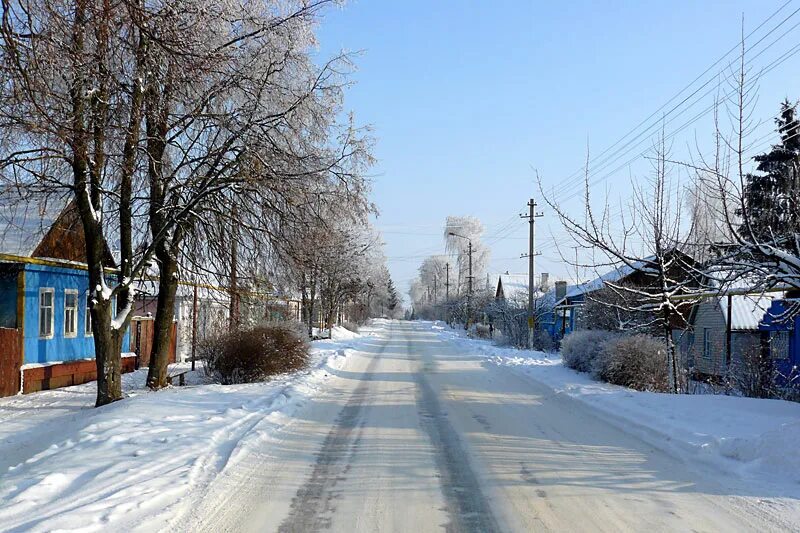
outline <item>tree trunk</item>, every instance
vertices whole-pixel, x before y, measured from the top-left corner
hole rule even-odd
[[[147,384],[149,388],[156,390],[166,386],[170,351],[172,340],[173,323],[176,295],[178,284],[178,266],[177,255],[162,247],[158,247],[156,255],[159,267],[159,288],[156,312],[154,322],[154,334],[148,372]]]
[[[98,302],[91,308],[93,334],[94,338],[97,376],[97,384],[96,407],[108,404],[123,398],[121,386],[121,360],[122,342],[124,338],[125,328],[112,330],[111,301]]]

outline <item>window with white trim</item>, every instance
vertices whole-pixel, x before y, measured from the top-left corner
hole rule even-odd
[[[87,291],[85,301],[85,327],[84,332],[85,336],[92,336],[93,334],[92,328],[91,309],[91,302],[92,300],[90,291]]]
[[[65,289],[64,306],[64,337],[77,337],[78,317],[78,291],[74,289]]]
[[[40,288],[39,293],[39,334],[40,338],[52,338],[54,330],[54,296],[55,292],[53,288]]]

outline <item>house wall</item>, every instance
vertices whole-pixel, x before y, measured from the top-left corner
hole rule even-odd
[[[88,272],[83,270],[39,265],[25,265],[23,354],[25,364],[38,363],[48,363],[60,361],[72,361],[94,358],[94,337],[85,333],[86,315],[86,293],[88,289]],[[39,290],[46,287],[54,289],[54,326],[52,338],[39,338]],[[78,314],[76,336],[69,338],[64,337],[64,309],[66,289],[76,289],[78,293]],[[123,351],[129,351],[129,332],[123,342]]]
[[[689,360],[696,372],[704,374],[720,376],[726,372],[726,323],[717,299],[700,302],[695,311],[693,324],[694,332],[694,341],[689,349]],[[708,330],[711,337],[711,349],[709,354],[704,354],[705,330]]]
[[[729,368],[726,362],[727,354],[727,341],[726,334],[727,324],[718,299],[701,302],[695,311],[693,322],[693,341],[690,346],[688,364],[693,367],[695,372],[715,376],[722,376],[728,372]],[[746,361],[748,356],[757,355],[760,350],[760,335],[759,331],[735,330],[731,334],[731,370],[742,369],[742,363]],[[711,352],[707,357],[704,353],[704,332],[708,328],[711,338]]]

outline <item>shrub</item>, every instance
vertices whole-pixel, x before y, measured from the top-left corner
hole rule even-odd
[[[476,324],[472,329],[471,334],[476,337],[482,339],[487,339],[491,338],[491,334],[490,327],[485,324]]]
[[[264,380],[271,376],[303,368],[308,364],[308,345],[304,333],[292,322],[267,323],[249,330],[241,330],[221,335],[202,342],[198,347],[199,356],[205,361],[207,371],[223,384],[246,383]]]
[[[555,344],[552,337],[549,332],[545,330],[537,329],[534,333],[532,341],[533,346],[531,347],[535,350],[546,352],[552,352],[555,348]]]
[[[358,333],[359,331],[359,326],[355,323],[347,321],[343,321],[341,325],[344,328],[353,333]]]
[[[643,391],[665,392],[669,391],[669,377],[666,360],[666,346],[662,340],[642,334],[614,338],[605,343],[604,350],[594,360],[593,370],[597,378],[615,384]]]
[[[561,346],[561,355],[565,365],[578,371],[583,372],[592,372],[594,368],[594,361],[603,351],[607,342],[618,337],[619,334],[613,332],[598,330],[579,330],[571,333],[564,337]]]

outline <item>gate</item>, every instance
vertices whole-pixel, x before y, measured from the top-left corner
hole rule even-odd
[[[20,346],[20,337],[19,330],[11,328],[0,328],[0,397],[13,395],[19,392],[20,384],[21,353]]]
[[[130,350],[137,354],[137,368],[140,367],[148,366],[153,345],[154,331],[154,318],[148,317],[134,317],[131,322]],[[177,322],[173,321],[172,326],[168,363],[176,363],[177,333]]]

